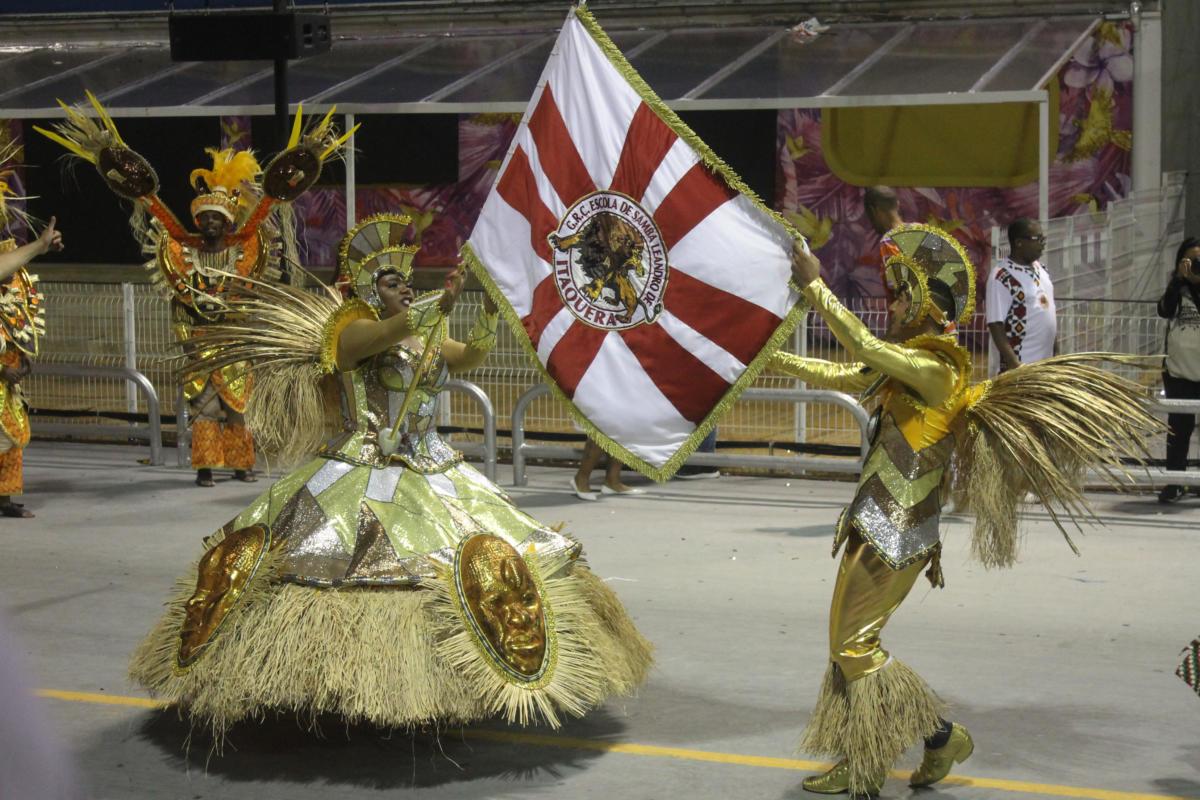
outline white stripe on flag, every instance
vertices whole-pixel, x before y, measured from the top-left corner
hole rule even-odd
[[[676,317],[668,311],[664,311],[657,322],[669,336],[698,359],[732,385],[746,368],[745,364],[727,351]]]
[[[575,405],[605,434],[621,443],[633,453],[655,467],[661,467],[684,442],[695,426],[681,415],[653,382],[620,336],[608,335],[592,364],[578,384],[574,397]]]
[[[557,67],[550,76],[550,85],[568,131],[598,189],[608,189],[623,149],[626,133],[642,100],[608,60],[581,24],[573,20],[566,25],[567,34]]]
[[[782,318],[787,314],[795,300],[794,292],[783,290],[790,276],[790,255],[791,239],[784,230],[741,194],[719,207],[681,239],[669,253],[671,269],[678,269],[708,284],[752,302]],[[753,264],[753,269],[741,267]]]
[[[540,258],[531,247],[531,226],[524,216],[508,204],[496,190],[488,195],[471,237],[471,244],[477,255],[487,263],[495,263],[495,254],[504,254],[503,262],[506,268],[502,270],[489,270],[498,287],[510,302],[518,317],[531,313],[534,288],[551,273],[551,266]]]
[[[567,308],[562,307],[544,328],[538,343],[537,354],[540,361],[544,364],[548,363],[550,355],[555,347],[571,326],[575,319],[573,315]]]
[[[669,150],[651,179],[643,196],[642,205],[652,215],[662,201],[684,175],[699,161],[699,157],[691,147],[682,139],[677,139]]]
[[[565,215],[567,207],[558,195],[545,171],[541,167],[538,149],[528,126],[522,125],[516,137],[520,140],[520,144],[527,154],[534,177],[539,196],[554,216],[557,221],[562,219]]]

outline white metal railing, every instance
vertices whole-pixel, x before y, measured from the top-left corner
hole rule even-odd
[[[178,391],[168,360],[176,352],[167,303],[149,285],[122,285],[46,283],[48,335],[42,341],[41,363],[82,364],[127,368],[132,350],[136,369],[146,375],[160,398],[177,398]],[[797,404],[750,393],[736,403],[719,423],[721,440],[767,443],[785,441],[858,447],[859,425],[845,408],[824,404]],[[1142,354],[1160,352],[1165,328],[1150,302],[1114,304],[1090,299],[1060,304],[1060,345],[1063,353],[1107,348]],[[26,380],[25,391],[33,407],[53,411],[79,410],[88,416],[62,418],[60,422],[79,425],[82,437],[104,412],[127,415],[132,409],[124,380],[113,377],[63,377],[35,373]],[[482,367],[460,377],[479,386],[492,403],[495,417],[510,419],[518,398],[543,378],[505,326],[501,326],[496,348]],[[447,397],[440,423],[478,432],[453,434],[452,441],[469,449],[483,444],[484,417],[476,401],[458,392]],[[787,347],[790,351],[836,360],[846,357],[820,320],[811,314]],[[525,431],[544,433],[575,433],[566,412],[547,394],[533,399],[525,416]],[[962,341],[975,357],[975,379],[987,377],[987,334],[981,313],[961,331]],[[478,293],[464,295],[451,320],[451,332],[457,339],[466,336],[482,301]],[[861,300],[847,304],[874,330],[882,332],[887,312],[881,300]],[[768,374],[760,377],[754,388],[788,390],[808,388],[794,378]],[[1160,371],[1148,368],[1129,375],[1148,387],[1158,385]],[[164,431],[179,433],[180,419],[173,425],[164,419]],[[146,413],[145,403],[139,395],[135,413]],[[498,447],[505,449],[508,436],[498,435]],[[127,325],[129,307],[133,310],[134,325]]]
[[[855,458],[817,457],[804,455],[780,456],[733,453],[728,454],[696,453],[689,457],[688,463],[697,465],[754,469],[767,469],[798,474],[808,471],[859,473],[869,450],[869,414],[852,396],[837,391],[749,388],[742,397],[748,401],[770,401],[800,404],[830,404],[840,407],[853,418],[859,429],[859,455]],[[518,400],[512,413],[511,446],[514,485],[526,486],[526,463],[528,458],[577,461],[581,458],[582,449],[569,446],[529,445],[526,440],[526,418],[529,407],[537,398],[550,396],[550,389],[545,383],[532,385]]]

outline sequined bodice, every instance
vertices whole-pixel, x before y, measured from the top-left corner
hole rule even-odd
[[[398,344],[391,349],[370,359],[357,369],[342,375],[344,432],[327,445],[324,455],[353,463],[381,467],[398,461],[422,473],[442,472],[460,461],[462,456],[442,440],[436,426],[437,397],[447,381],[448,369],[439,351],[416,388],[399,429],[401,435],[397,451],[389,456],[380,449],[379,431],[390,431],[402,409],[422,353]]]

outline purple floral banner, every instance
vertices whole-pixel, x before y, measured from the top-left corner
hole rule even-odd
[[[1101,208],[1130,192],[1133,54],[1131,49],[1132,29],[1128,23],[1105,22],[1078,48],[1059,75],[1059,147],[1050,169],[1049,216],[1058,217]],[[808,238],[825,265],[825,279],[842,299],[882,296],[878,254],[879,239],[862,212],[863,188],[842,182],[823,158],[821,111],[797,108],[779,112],[776,207]],[[897,188],[904,220],[934,224],[954,234],[972,254],[982,278],[989,266],[991,251],[990,229],[1021,217],[1038,217],[1038,185],[1033,183],[1011,188]]]

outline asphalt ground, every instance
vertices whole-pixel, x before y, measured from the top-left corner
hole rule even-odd
[[[53,731],[63,739],[87,796],[97,798],[302,800],[401,796],[415,798],[758,798],[800,800],[800,780],[819,763],[794,749],[825,667],[827,608],[836,566],[829,553],[833,521],[853,492],[851,483],[741,477],[643,486],[647,494],[583,503],[567,493],[568,470],[533,467],[528,487],[509,488],[518,505],[548,523],[561,522],[583,542],[592,568],[611,583],[644,634],[656,644],[656,667],[637,697],[615,701],[556,732],[487,722],[463,730],[388,732],[329,721],[318,736],[285,719],[237,728],[224,756],[212,756],[202,736],[191,741],[175,710],[159,708],[125,678],[127,656],[158,615],[173,582],[199,555],[199,542],[266,487],[219,479],[216,489],[196,489],[187,470],[139,465],[144,449],[36,443],[26,452],[26,502],[36,520],[0,519],[0,600]],[[990,572],[968,561],[969,522],[952,516],[946,522],[943,591],[921,581],[885,631],[885,645],[925,676],[975,737],[975,755],[932,790],[909,790],[902,776],[918,764],[919,751],[905,755],[883,796],[966,800],[1070,797],[1121,800],[1155,797],[1200,798],[1200,699],[1173,674],[1180,650],[1200,632],[1197,556],[1200,551],[1200,497],[1164,508],[1149,495],[1094,494],[1092,503],[1105,524],[1077,537],[1083,556],[1073,556],[1040,507],[1026,514],[1027,541],[1018,567]]]

